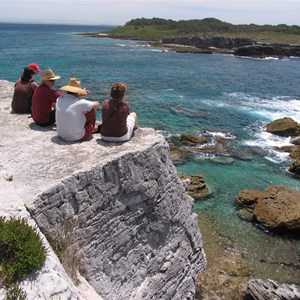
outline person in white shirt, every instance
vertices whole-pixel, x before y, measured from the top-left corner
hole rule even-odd
[[[82,141],[88,139],[94,131],[96,120],[96,110],[99,105],[99,101],[89,101],[81,97],[87,95],[89,91],[80,87],[81,80],[77,78],[70,78],[70,79],[67,85],[61,87],[60,90],[67,91],[67,95],[62,96],[58,97],[56,105],[56,119],[57,135],[63,139],[67,141]]]

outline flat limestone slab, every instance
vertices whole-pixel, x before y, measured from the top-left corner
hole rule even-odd
[[[57,136],[55,126],[45,128],[37,126],[28,115],[12,114],[10,107],[13,91],[13,83],[0,80],[0,215],[14,215],[29,214],[36,223],[40,231],[51,240],[64,241],[67,235],[72,237],[69,246],[71,255],[80,260],[80,268],[87,279],[77,289],[70,281],[55,255],[48,256],[44,267],[36,280],[27,280],[22,283],[29,296],[28,300],[39,299],[46,291],[48,299],[171,299],[175,300],[192,299],[195,293],[195,278],[206,266],[205,254],[202,247],[202,241],[198,226],[198,217],[192,210],[194,200],[186,194],[186,189],[179,178],[170,157],[166,140],[152,129],[138,129],[132,139],[125,143],[105,143],[99,134],[93,136],[89,141],[72,143],[63,141]],[[49,290],[45,291],[44,282],[53,282]]]
[[[41,127],[35,124],[29,114],[12,114],[10,105],[13,93],[13,83],[6,81],[0,81],[0,181],[1,185],[0,202],[2,209],[7,204],[11,210],[12,192],[14,190],[25,205],[32,203],[36,196],[50,187],[58,183],[63,178],[83,169],[87,169],[105,162],[128,152],[149,147],[164,138],[152,129],[146,128],[136,130],[134,136],[129,142],[123,143],[109,143],[102,141],[100,134],[94,134],[90,140],[83,142],[77,142],[73,143],[64,141],[57,136],[55,126]],[[23,203],[18,202],[19,206]]]

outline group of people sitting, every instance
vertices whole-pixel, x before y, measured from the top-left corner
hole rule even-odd
[[[11,104],[13,113],[26,113],[31,114],[34,122],[40,126],[49,126],[56,123],[56,130],[58,136],[67,141],[82,141],[88,139],[93,133],[97,132],[101,133],[103,141],[118,142],[128,141],[131,137],[135,129],[138,129],[137,114],[134,112],[130,112],[130,107],[129,102],[124,100],[124,98],[127,88],[125,84],[120,82],[116,82],[111,86],[110,99],[105,99],[102,103],[102,124],[96,127],[96,111],[99,106],[99,102],[83,99],[90,92],[86,89],[81,87],[81,80],[77,78],[70,78],[68,84],[61,87],[60,90],[66,92],[66,94],[59,92],[54,89],[55,81],[61,78],[50,69],[42,71],[36,63],[30,63],[24,70],[23,74],[15,83],[13,99]],[[39,86],[35,81],[35,76],[40,72],[42,72],[41,84]]]

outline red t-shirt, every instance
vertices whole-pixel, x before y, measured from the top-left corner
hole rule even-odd
[[[50,88],[46,85],[45,84],[41,84],[41,85],[37,87],[33,95],[32,100],[32,116],[33,120],[37,123],[45,123],[49,122],[50,118],[50,114],[53,109],[55,108],[55,104],[58,97],[63,95],[63,94],[55,90]]]
[[[128,132],[126,119],[130,112],[130,107],[129,102],[125,101],[108,100],[104,100],[102,104],[102,120],[101,133],[103,136],[116,137],[120,137],[126,134]]]

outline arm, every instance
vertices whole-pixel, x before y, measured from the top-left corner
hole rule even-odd
[[[35,89],[39,86],[38,85],[36,82],[32,81],[31,86],[32,86],[34,90]]]
[[[109,100],[106,99],[102,101],[102,109],[108,109],[109,107]]]
[[[94,101],[90,103],[92,104],[92,108],[93,109],[89,110],[89,107],[88,109],[83,111],[84,113],[88,113],[86,112],[91,111],[94,109],[94,110],[98,110],[97,109],[99,106],[99,102],[98,101]],[[88,100],[83,100],[86,101],[91,102]]]
[[[93,109],[95,109],[96,110],[99,106],[99,102],[97,101],[93,101],[92,104]]]

